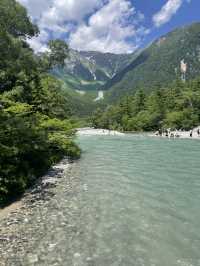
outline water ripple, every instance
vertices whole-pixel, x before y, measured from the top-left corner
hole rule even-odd
[[[185,265],[196,266],[200,265],[200,231],[199,227],[200,217],[200,171],[199,167],[200,149],[200,142],[196,142],[184,140],[167,140],[150,138],[144,135],[128,135],[124,138],[100,136],[80,137],[79,141],[85,153],[77,166],[80,170],[80,177],[83,183],[88,183],[88,192],[82,196],[83,223],[86,223],[85,245],[86,249],[91,249],[96,255],[92,265],[108,266],[113,265],[143,265],[166,266]],[[88,217],[91,218],[88,224]]]

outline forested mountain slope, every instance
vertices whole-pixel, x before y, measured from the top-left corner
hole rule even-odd
[[[200,79],[199,78],[186,82],[178,81],[174,82],[167,87],[161,87],[154,90],[150,93],[141,89],[137,90],[135,94],[122,97],[118,103],[110,106],[103,111],[99,109],[96,110],[93,115],[91,120],[94,127],[101,128],[124,131],[152,131],[160,129],[165,130],[168,128],[175,129],[182,129],[187,130],[199,126],[200,122]]]
[[[54,69],[53,73],[58,77],[65,82],[67,87],[69,87],[75,90],[93,91],[98,89],[102,86],[117,73],[127,66],[134,58],[135,54],[120,54],[120,55],[108,53],[95,52],[91,52],[77,51],[70,49],[69,55],[65,62],[65,67],[61,68]]]
[[[197,77],[200,73],[200,23],[194,23],[194,24],[177,29],[171,32],[155,41],[147,48],[142,51],[131,64],[130,64],[123,70],[117,74],[105,84],[104,88],[109,90],[108,97],[110,102],[117,99],[124,94],[135,91],[139,87],[145,88],[149,90],[155,86],[158,86],[168,84],[173,80],[180,79],[181,75],[180,66],[181,61],[184,60],[187,65],[186,79],[188,80]]]

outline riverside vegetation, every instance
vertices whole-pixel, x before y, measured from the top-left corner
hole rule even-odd
[[[199,43],[200,23],[195,23],[189,26],[178,29],[157,40],[145,49],[130,55],[120,55],[104,54],[93,52],[78,52],[70,50],[62,40],[50,40],[47,52],[35,54],[26,40],[35,37],[39,34],[38,26],[32,23],[25,8],[14,0],[0,0],[0,7],[0,204],[3,204],[9,200],[21,194],[43,174],[55,163],[65,156],[72,158],[79,158],[81,153],[80,148],[74,143],[75,128],[79,126],[91,125],[97,128],[113,129],[123,131],[150,131],[168,127],[180,129],[188,129],[200,124],[200,79],[192,80],[198,77],[200,72],[199,67],[200,54]],[[178,80],[180,73],[178,67],[183,57],[183,53],[188,66],[187,83]],[[100,88],[100,83],[105,85],[100,89],[109,90],[105,95],[105,100],[94,102],[96,90]],[[85,96],[79,95],[75,90],[83,90],[91,92]],[[175,78],[177,81],[169,85]]]
[[[68,52],[68,47],[63,41],[57,40],[53,40],[49,42],[49,51],[39,55],[35,55],[26,40],[38,35],[39,32],[37,26],[32,23],[28,17],[26,9],[14,0],[1,0],[0,3],[0,204],[4,203],[9,199],[19,195],[29,186],[53,164],[65,156],[76,158],[80,156],[80,149],[73,141],[75,124],[70,119],[71,116],[70,105],[66,96],[62,95],[60,83],[54,78],[48,74],[53,67],[63,65]]]
[[[161,128],[184,129],[188,130],[200,124],[200,79],[197,79],[184,83],[180,81],[175,82],[167,88],[156,88],[150,93],[145,92],[145,90],[139,89],[135,94],[123,97],[118,103],[109,107],[104,111],[99,109],[95,111],[91,119],[92,123],[95,128],[103,128],[124,131],[152,131]]]

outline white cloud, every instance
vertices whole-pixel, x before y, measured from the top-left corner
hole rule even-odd
[[[75,0],[53,0],[52,6],[47,10],[43,13],[40,21],[40,25],[41,27],[53,30],[63,29],[63,27],[66,23],[67,22],[73,22],[80,23],[85,17],[86,16],[92,13],[97,8],[101,6],[102,2],[102,0],[83,0],[79,1]]]
[[[174,16],[185,1],[185,0],[168,0],[164,6],[162,7],[160,11],[153,16],[153,21],[155,26],[158,27],[159,27],[171,20],[172,17]],[[191,0],[186,0],[189,4]]]
[[[104,52],[109,52],[120,53],[131,52],[137,48],[138,42],[140,38],[145,31],[141,32],[141,26],[138,25],[139,22],[144,19],[143,15],[135,10],[130,1],[124,0],[111,0],[99,10],[91,16],[87,24],[85,23],[79,26],[75,32],[71,34],[69,40],[69,44],[74,48],[80,50],[96,50]],[[131,38],[132,38],[132,43],[127,41]]]
[[[28,39],[27,41],[33,49],[37,52],[45,52],[47,49],[47,43],[49,38],[49,34],[46,31],[42,30],[41,29],[40,34],[38,37],[31,38],[33,39]]]
[[[46,37],[50,33],[53,38],[59,38],[63,34],[69,33],[73,30],[74,26],[73,24],[80,24],[84,18],[94,12],[98,8],[102,6],[105,0],[16,0],[27,8],[30,15],[34,22],[36,22],[41,32],[40,36],[29,41],[29,42],[33,49],[37,51],[43,51],[46,47],[46,41],[43,37],[45,32]]]
[[[130,0],[17,0],[22,4],[26,6],[32,19],[38,23],[41,33],[41,35],[37,38],[32,39],[30,42],[31,46],[37,51],[41,51],[45,49],[46,43],[49,37],[59,38],[65,36],[71,47],[75,49],[84,50],[96,50],[106,52],[112,52],[119,53],[132,51],[136,48],[141,37],[148,32],[140,25],[144,19],[144,15],[136,11]]]

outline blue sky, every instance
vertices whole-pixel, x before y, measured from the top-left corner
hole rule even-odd
[[[199,0],[17,0],[22,4],[27,7],[30,17],[38,24],[41,33],[39,37],[35,38],[30,41],[30,45],[37,51],[44,51],[46,48],[46,44],[50,38],[61,38],[67,41],[71,48],[79,50],[94,50],[103,52],[122,53],[129,53],[141,47],[143,47],[153,40],[177,27],[194,22],[200,21]]]
[[[174,28],[193,23],[194,22],[200,22],[200,1],[198,0],[182,1],[182,4],[175,14],[170,18],[168,22],[165,23],[159,27],[155,27],[152,20],[153,15],[159,11],[167,2],[166,0],[133,0],[130,2],[134,3],[135,7],[145,14],[145,26],[151,28],[151,32],[145,38],[143,42],[143,46],[147,44],[153,40],[169,32],[174,29]]]

